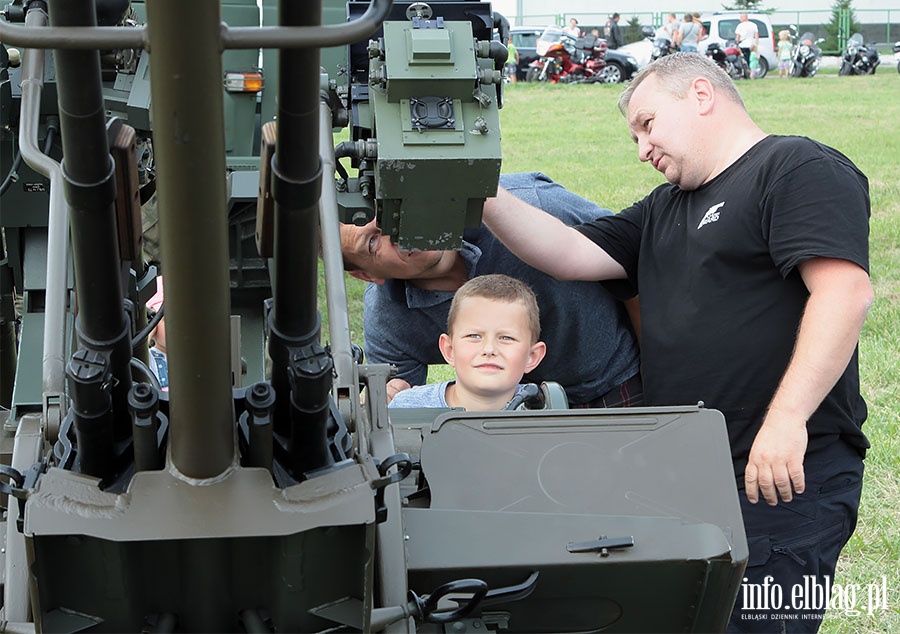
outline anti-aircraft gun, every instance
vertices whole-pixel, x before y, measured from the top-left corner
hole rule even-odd
[[[264,2],[146,2],[126,16],[120,2],[52,0],[11,4],[0,23],[0,42],[24,50],[21,68],[0,78],[4,130],[3,170],[18,145],[28,170],[1,197],[6,255],[2,271],[4,323],[14,323],[13,288],[23,297],[21,322],[4,344],[3,380],[7,464],[0,469],[8,498],[3,615],[9,631],[329,631],[454,632],[711,631],[725,629],[747,554],[722,416],[699,407],[606,410],[530,409],[492,413],[412,410],[388,415],[385,387],[391,367],[363,363],[350,340],[337,223],[377,220],[384,231],[409,248],[454,248],[465,227],[480,223],[481,201],[495,192],[500,168],[500,115],[506,21],[483,2],[372,3]],[[155,186],[166,295],[170,390],[159,391],[141,358],[147,330],[145,306],[156,276],[142,256],[140,204]],[[322,252],[331,342],[323,347],[317,301],[317,263]],[[334,148],[333,131],[346,128],[351,138]],[[102,59],[117,59],[107,77]],[[353,177],[340,161],[350,157]]]

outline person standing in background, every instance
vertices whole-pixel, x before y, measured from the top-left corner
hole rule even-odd
[[[749,66],[750,72],[750,78],[755,80],[758,76],[759,68],[759,57],[758,48],[756,44],[750,46]]]
[[[786,77],[790,77],[792,61],[792,52],[793,46],[790,37],[790,32],[786,30],[779,31],[779,40],[777,48],[779,71],[779,78]]]
[[[747,13],[741,13],[739,23],[735,29],[735,39],[744,55],[745,60],[749,66],[750,56],[750,47],[753,45],[758,45],[759,39],[758,28],[754,22],[749,20]]]
[[[605,31],[608,47],[610,49],[616,49],[624,45],[624,40],[618,23],[620,19],[620,13],[613,13],[607,22]]]
[[[679,24],[676,16],[674,13],[670,13],[667,18],[667,22],[657,30],[655,37],[667,39],[671,42],[674,43]]]
[[[694,12],[692,15],[692,20],[699,28],[698,42],[705,40],[708,34],[701,20],[701,16],[699,12]]]
[[[519,59],[519,55],[511,37],[510,37],[507,44],[508,55],[505,66],[506,74],[510,83],[515,83],[517,80],[517,76]]]
[[[692,14],[686,13],[683,21],[679,26],[674,43],[683,52],[697,52],[701,26],[694,22]]]
[[[563,28],[562,30],[576,38],[581,37],[581,30],[578,26],[578,20],[575,18],[570,18],[568,26]]]

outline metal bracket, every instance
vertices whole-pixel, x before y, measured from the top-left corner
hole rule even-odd
[[[608,538],[603,534],[596,540],[581,542],[570,542],[566,545],[569,553],[591,552],[598,551],[601,557],[608,557],[610,549],[620,549],[634,546],[634,540],[633,536],[613,538]]]

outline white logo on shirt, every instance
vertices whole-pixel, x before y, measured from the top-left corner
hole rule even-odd
[[[714,222],[718,221],[720,216],[719,209],[724,206],[725,202],[723,201],[709,208],[703,217],[697,228],[698,230],[705,225]]]

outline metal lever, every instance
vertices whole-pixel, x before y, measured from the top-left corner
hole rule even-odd
[[[603,558],[609,556],[609,549],[625,548],[634,546],[634,536],[611,538],[602,535],[596,540],[581,542],[569,542],[567,545],[567,551],[573,553],[598,551]]]

